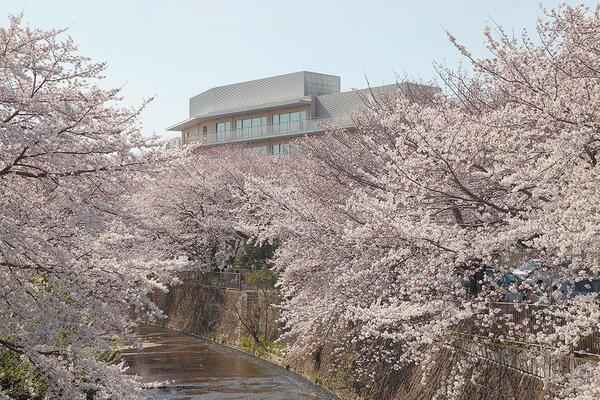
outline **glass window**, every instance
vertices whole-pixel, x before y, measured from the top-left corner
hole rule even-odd
[[[280,132],[280,117],[278,114],[272,116],[272,132],[275,133],[275,134]]]
[[[272,151],[273,155],[282,155],[289,154],[290,148],[290,144],[288,143],[282,143],[280,144],[276,144],[272,145]]]
[[[251,136],[253,137],[257,137],[259,132],[258,131],[260,124],[260,118],[253,118],[251,121],[252,130],[251,132]]]
[[[289,113],[285,113],[287,114],[280,114],[280,122],[279,129],[281,133],[285,133],[289,132]]]
[[[230,130],[231,126],[231,122],[227,121],[225,122],[217,123],[216,126],[218,132],[221,131]]]
[[[297,111],[299,112],[284,113],[276,115],[273,115],[272,120],[274,133],[280,133],[295,132],[299,131],[303,129],[304,125],[301,121],[306,120],[307,116],[307,111]]]
[[[290,114],[290,124],[289,128],[290,132],[298,132],[300,129],[300,122],[299,124],[300,118],[300,112],[293,112],[291,113]]]
[[[246,138],[250,137],[252,120],[250,119],[244,119],[242,122],[242,126],[243,130],[242,137]]]
[[[236,139],[238,139],[242,138],[242,120],[236,120],[235,127],[235,135]]]
[[[298,124],[298,130],[301,131],[306,129],[307,125],[304,121],[306,121],[307,117],[307,115],[306,111],[301,111],[299,116],[300,116]]]
[[[264,129],[263,126],[265,126],[267,122],[266,117],[258,117],[252,119],[252,136],[254,137],[258,137],[263,136]]]
[[[231,124],[230,120],[226,122],[222,122],[216,124],[217,141],[225,141],[230,139]]]
[[[259,117],[240,120],[236,120],[236,137],[243,138],[256,137],[263,136],[265,130],[264,126],[268,125],[267,124],[267,116],[262,116],[264,117]]]
[[[251,150],[252,150],[258,154],[266,154],[267,152],[267,146],[255,146],[257,147],[252,147]]]
[[[265,116],[261,117],[260,118],[260,127],[261,125],[260,132],[260,136],[265,136],[267,131],[267,117]]]

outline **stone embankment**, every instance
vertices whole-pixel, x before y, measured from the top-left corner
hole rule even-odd
[[[341,399],[377,399],[420,400],[430,399],[459,359],[469,356],[477,360],[470,370],[478,373],[470,378],[469,373],[460,390],[461,398],[489,400],[514,399],[542,400],[546,393],[540,378],[549,376],[555,368],[573,367],[559,365],[551,359],[538,358],[534,361],[534,357],[523,347],[500,347],[494,348],[475,344],[469,340],[457,339],[453,348],[446,348],[436,354],[432,373],[423,379],[421,367],[410,367],[395,371],[382,368],[374,381],[378,384],[368,387],[351,381],[352,371],[337,370],[335,374],[331,373],[331,349],[326,346],[317,352],[298,359],[288,359],[266,352],[261,352],[258,356],[299,372],[312,381],[335,393]],[[277,307],[265,307],[265,303],[273,300],[272,293],[247,287],[236,281],[227,281],[227,285],[217,284],[202,273],[189,273],[182,276],[182,284],[171,288],[168,293],[156,293],[154,299],[168,317],[162,323],[166,327],[213,340],[219,343],[243,349],[251,336],[250,331],[276,333],[277,323]],[[354,355],[350,348],[347,355],[350,359]],[[571,360],[572,365],[578,360]]]

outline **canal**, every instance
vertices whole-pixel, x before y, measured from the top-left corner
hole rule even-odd
[[[336,399],[332,395],[313,385],[309,381],[297,374],[242,352],[182,333],[163,328],[146,326],[141,328],[139,332],[144,343],[143,350],[127,350],[123,352],[124,359],[130,367],[130,372],[139,375],[145,383],[162,382],[159,387],[147,389],[153,399],[177,400],[250,399],[283,399],[287,400],[316,399]]]

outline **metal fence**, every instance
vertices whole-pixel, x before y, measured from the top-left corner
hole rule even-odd
[[[207,271],[189,271],[180,273],[179,276],[185,284],[193,284],[209,286],[219,288],[239,290],[248,289],[248,287],[245,283],[245,279],[246,273]]]

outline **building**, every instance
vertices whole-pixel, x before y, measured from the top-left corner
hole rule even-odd
[[[365,104],[360,93],[396,93],[397,84],[344,92],[340,92],[340,76],[304,71],[292,73],[212,88],[191,98],[189,102],[189,118],[170,127],[166,130],[182,132],[180,140],[176,141],[179,145],[196,144],[207,146],[223,144],[243,144],[260,153],[285,154],[289,152],[289,144],[292,139],[300,136],[323,133],[330,124],[349,129],[354,127],[353,118]]]

